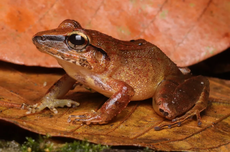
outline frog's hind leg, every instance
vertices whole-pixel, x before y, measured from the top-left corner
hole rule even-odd
[[[183,115],[184,116],[178,117],[172,120],[172,122],[179,123],[177,122],[181,122],[187,119],[188,118],[193,116],[196,115],[198,124],[199,127],[201,124],[201,119],[200,112],[201,112],[206,109],[206,108],[208,104],[208,89],[206,88],[204,88],[204,90],[201,94],[199,100],[195,103],[194,107]]]
[[[91,124],[105,124],[107,123],[119,114],[128,104],[133,96],[134,96],[135,92],[132,87],[125,83],[121,81],[110,78],[107,82],[105,79],[104,83],[101,83],[106,90],[109,90],[110,88],[114,88],[112,96],[106,101],[98,111],[91,112],[81,115],[70,115],[68,121],[68,122],[72,122],[74,123],[78,122],[82,122],[88,125]],[[108,85],[103,85],[106,84]]]
[[[209,83],[208,79],[202,76],[196,76],[185,80],[181,82],[180,83],[178,79],[172,80],[174,79],[166,80],[161,83],[157,90],[157,92],[154,99],[154,104],[156,104],[154,109],[158,114],[162,115],[168,119],[170,119],[173,121],[170,123],[166,123],[156,127],[155,130],[160,130],[162,127],[167,126],[170,128],[171,126],[176,124],[180,125],[182,122],[195,115],[197,116],[198,126],[202,125],[201,124],[201,120],[200,113],[201,112],[206,108],[208,104],[209,90]],[[176,117],[179,116],[181,117]]]

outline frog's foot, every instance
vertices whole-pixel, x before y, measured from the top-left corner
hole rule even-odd
[[[81,105],[77,102],[69,99],[53,99],[43,98],[43,99],[40,104],[36,104],[27,106],[28,111],[25,113],[27,114],[39,112],[46,108],[49,108],[53,113],[57,114],[58,112],[56,108],[54,107],[65,107],[63,106],[71,107],[72,105],[77,106]]]
[[[195,114],[197,118],[197,125],[200,126],[201,126],[202,122],[201,124],[201,118],[200,113],[201,111],[194,108],[195,109],[192,109],[183,115],[184,116],[178,117],[172,120],[172,122],[168,123],[161,124],[160,126],[156,126],[154,129],[157,131],[163,129],[163,127],[168,126],[166,127],[170,128],[175,125],[179,126],[177,127],[181,126],[182,122],[183,122],[188,119],[193,117]]]
[[[109,123],[107,122],[111,119],[107,120],[109,119],[101,114],[102,113],[96,112],[90,112],[92,113],[88,113],[83,115],[70,115],[68,119],[68,122],[74,122],[72,123],[78,122],[82,122],[88,125],[92,123],[93,124],[104,124]],[[72,120],[73,119],[75,120]]]

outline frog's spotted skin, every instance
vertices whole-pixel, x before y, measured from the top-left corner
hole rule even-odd
[[[196,114],[200,123],[200,112],[206,109],[209,95],[209,81],[205,78],[201,76],[192,77],[189,73],[189,69],[185,68],[179,68],[156,46],[142,39],[127,41],[122,41],[97,31],[82,28],[78,22],[67,19],[60,24],[58,28],[51,30],[37,33],[33,38],[33,42],[39,50],[48,54],[56,58],[58,62],[63,68],[68,73],[55,83],[55,84],[41,100],[38,104],[29,106],[29,113],[33,113],[38,112],[47,107],[55,113],[59,112],[54,107],[65,106],[78,105],[78,103],[70,100],[59,99],[67,93],[76,82],[84,85],[108,97],[109,98],[98,111],[79,116],[70,116],[69,122],[74,118],[77,121],[85,122],[87,124],[103,124],[107,123],[123,110],[127,106],[130,101],[140,101],[149,98],[153,98],[153,108],[158,114],[177,123],[179,123]],[[156,130],[161,129],[161,126],[157,128]]]

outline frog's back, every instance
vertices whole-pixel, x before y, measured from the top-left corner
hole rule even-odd
[[[132,100],[141,100],[153,97],[156,88],[160,82],[170,75],[177,75],[181,73],[177,67],[159,48],[152,44],[142,39],[131,41],[127,43],[124,41],[118,45],[119,51],[114,59],[115,61],[117,57],[117,59],[120,64],[112,76],[114,78],[125,82],[134,88],[135,92],[135,95]]]
[[[132,100],[141,100],[153,97],[158,84],[168,76],[173,75],[180,75],[181,73],[176,65],[156,46],[142,39],[127,41],[123,41],[119,40],[107,35],[93,30],[89,30],[90,39],[92,45],[103,50],[105,55],[109,61],[105,71],[101,74],[124,82],[130,85],[135,90],[135,94]]]

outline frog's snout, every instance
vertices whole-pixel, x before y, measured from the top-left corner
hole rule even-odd
[[[165,117],[166,117],[170,114],[169,113],[160,108],[159,107],[159,112]]]
[[[39,45],[39,40],[40,42],[42,38],[39,36],[34,36],[32,39],[33,43],[37,46],[38,43]]]
[[[45,36],[34,36],[32,39],[32,40],[35,45],[38,43],[39,43],[43,42],[47,40],[47,37]]]

